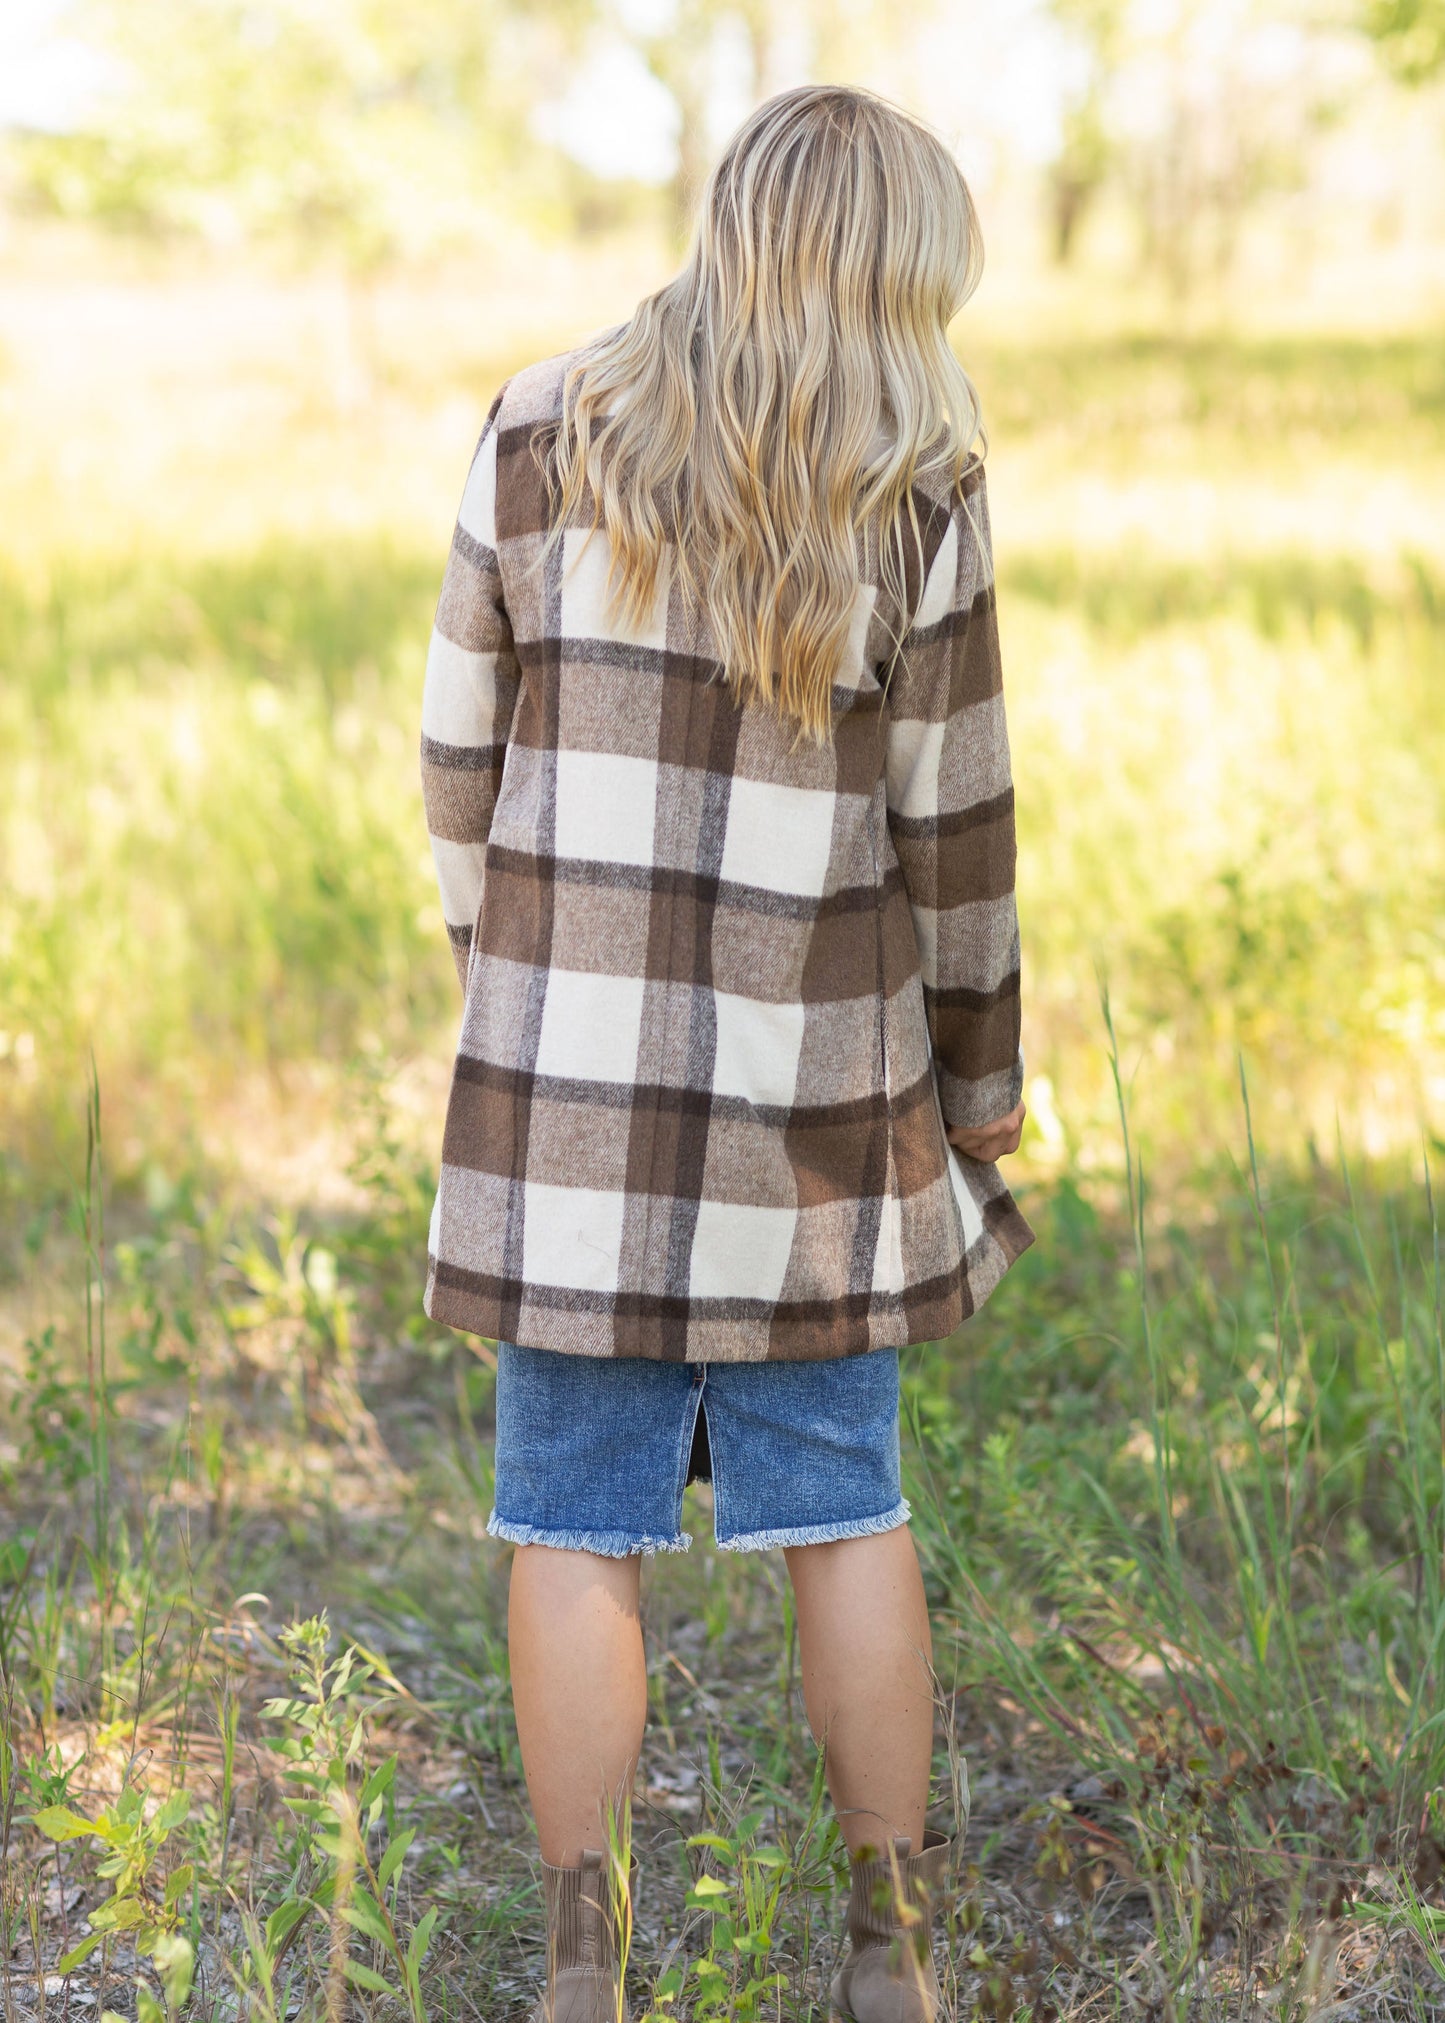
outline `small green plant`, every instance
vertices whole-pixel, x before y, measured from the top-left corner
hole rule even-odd
[[[754,1842],[764,1815],[756,1810],[741,1815],[731,1833],[706,1832],[688,1837],[687,1847],[710,1853],[716,1868],[704,1868],[696,1875],[686,1898],[689,1908],[703,1912],[712,1920],[707,1949],[691,1970],[695,1992],[693,2014],[699,2018],[735,2018],[748,2023],[772,2011],[784,1977],[769,1965],[776,1938],[777,1915],[789,1863],[783,1849]]]
[[[56,1326],[51,1322],[37,1335],[26,1339],[24,1375],[6,1403],[11,1417],[18,1423],[17,1469],[38,1469],[61,1488],[72,1490],[87,1477],[91,1461],[87,1383],[69,1368],[58,1341]]]
[[[346,1440],[370,1431],[370,1420],[358,1390],[353,1336],[355,1300],[353,1288],[341,1280],[336,1251],[302,1234],[293,1215],[287,1211],[267,1220],[270,1248],[255,1234],[226,1248],[224,1261],[244,1285],[242,1296],[221,1302],[222,1319],[237,1341],[256,1330],[286,1343],[283,1385],[289,1397],[294,1433],[303,1438],[312,1425],[326,1426]]]
[[[235,1330],[244,1331],[279,1321],[293,1323],[302,1334],[346,1366],[352,1359],[350,1291],[339,1285],[334,1251],[305,1237],[297,1229],[294,1217],[282,1213],[269,1224],[276,1255],[273,1259],[256,1236],[229,1246],[225,1256],[250,1295],[227,1306],[224,1317]]]
[[[194,1965],[193,1945],[181,1929],[195,1868],[186,1861],[159,1875],[161,1851],[189,1814],[189,1793],[177,1788],[148,1816],[144,1794],[131,1784],[92,1820],[62,1802],[43,1807],[31,1817],[36,1830],[56,1844],[88,1837],[99,1841],[108,1851],[98,1865],[97,1873],[112,1883],[112,1896],[89,1916],[90,1932],[58,1961],[58,1972],[68,1975],[113,1935],[129,1934],[138,1959],[152,1960],[166,2000],[163,2012],[148,1984],[138,1975],[135,1983],[139,2023],[160,2023],[163,2016],[174,2016],[189,1994]]]
[[[54,1745],[21,1761],[19,1767],[34,1815],[42,1810],[67,1806],[71,1797],[70,1784],[77,1765],[65,1765],[58,1746]],[[54,1844],[55,1867],[64,1945],[69,1951],[69,1935],[65,1920],[64,1880],[59,1841]],[[9,1774],[11,1752],[8,1746],[8,1731],[14,1723],[8,1721],[6,1737],[0,1743],[0,1762]],[[0,1796],[9,1799],[12,1779],[8,1773],[3,1779],[4,1789]]]
[[[709,1920],[707,1943],[699,1956],[686,1966],[673,1966],[655,1981],[645,2023],[687,2014],[701,2023],[724,2019],[755,2023],[778,2016],[788,1977],[773,1961],[788,1900],[834,1894],[847,1863],[835,1818],[824,1818],[826,1784],[822,1751],[816,1757],[807,1810],[789,1846],[758,1840],[767,1812],[757,1805],[730,1812],[725,1805],[715,1735],[709,1737],[714,1827],[687,1838],[697,1864],[686,1897],[687,1907]]]
[[[379,1668],[349,1643],[334,1657],[326,1612],[284,1630],[281,1640],[291,1659],[296,1695],[267,1700],[262,1714],[287,1726],[276,1748],[287,1761],[287,1807],[298,1828],[292,1851],[293,1884],[265,1921],[260,1945],[251,1947],[240,1972],[244,1986],[260,1976],[270,2008],[275,1973],[309,1916],[318,1910],[330,1918],[329,2004],[338,2011],[345,1984],[376,1994],[400,1994],[414,2023],[427,2023],[419,1975],[439,1913],[432,1906],[405,1937],[398,1895],[402,1866],[416,1830],[394,1831],[395,1756],[366,1767],[367,1723],[376,1703],[365,1695]],[[372,1959],[354,1958],[349,1947],[353,1932],[370,1943]]]

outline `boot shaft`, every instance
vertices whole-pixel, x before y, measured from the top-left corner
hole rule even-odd
[[[940,1989],[931,1944],[932,1918],[941,1896],[953,1844],[945,1835],[928,1831],[921,1851],[914,1856],[908,1836],[897,1836],[888,1852],[852,1862],[847,1952],[832,1980],[830,2013],[835,2023],[936,2023],[940,2007]]]
[[[888,1943],[896,1937],[921,1932],[926,1945],[932,1912],[940,1898],[953,1845],[946,1835],[927,1828],[922,1849],[914,1855],[909,1836],[896,1836],[889,1851],[852,1863],[849,1911],[849,1935],[856,1949]]]
[[[610,1863],[599,1850],[587,1849],[577,1864],[557,1867],[543,1861],[542,1868],[550,1955],[557,1968],[598,1967],[617,1958],[619,1947],[617,1887]]]
[[[544,1899],[548,1918],[546,1990],[532,2012],[532,2023],[625,2023],[629,2012],[621,1993],[622,1957],[630,1936],[632,1895],[637,1871],[635,1859],[630,1864],[626,1887],[620,1891],[614,1865],[602,1852],[588,1849],[576,1865],[558,1867],[542,1862]]]

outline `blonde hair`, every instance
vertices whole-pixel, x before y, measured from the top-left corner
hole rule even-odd
[[[674,544],[686,595],[705,611],[728,678],[741,698],[772,707],[820,741],[831,733],[831,690],[847,646],[860,576],[858,537],[876,543],[880,581],[897,616],[890,672],[907,624],[909,538],[920,587],[923,544],[913,486],[930,472],[958,484],[982,427],[976,391],[948,344],[947,327],[980,275],[983,245],[973,204],[956,161],[924,125],[868,90],[823,85],[787,91],[764,102],[737,131],[705,185],[693,248],[682,271],[576,359],[565,375],[561,421],[544,457],[557,505],[549,549],[590,492],[593,528],[603,525],[610,546],[613,619],[636,625],[653,603],[666,544]]]

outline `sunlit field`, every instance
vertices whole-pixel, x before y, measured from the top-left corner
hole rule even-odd
[[[506,1682],[506,1547],[488,1539],[490,1356],[420,1314],[427,1212],[460,999],[433,888],[415,763],[423,656],[453,513],[482,415],[507,371],[621,316],[668,265],[650,242],[533,255],[524,275],[418,273],[343,290],[220,260],[96,250],[83,264],[43,233],[12,241],[0,315],[0,1695],[0,1971],[11,2016],[520,2018],[531,1998],[543,1922]],[[967,1861],[940,1950],[961,2019],[1445,2016],[1445,1343],[1438,1216],[1445,1138],[1445,358],[1434,326],[1362,334],[1255,318],[1176,326],[1075,289],[1036,319],[966,312],[956,338],[983,396],[1018,814],[1029,1125],[1013,1177],[1040,1241],[960,1339],[907,1357],[906,1468],[937,1626],[939,1823],[968,1815]],[[705,1490],[691,1490],[692,1555],[645,1573],[654,1718],[632,1818],[643,1874],[629,1980],[637,2016],[823,2016],[847,1876],[803,1718],[782,1564],[711,1553]]]

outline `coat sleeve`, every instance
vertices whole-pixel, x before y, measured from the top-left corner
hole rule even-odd
[[[1018,1103],[1024,1082],[1020,1037],[1020,946],[1015,894],[1016,841],[1009,747],[1003,699],[989,521],[982,463],[966,469],[890,683],[886,780],[889,824],[911,906],[920,958],[926,1012],[943,1116],[949,1128],[981,1126],[1008,1114]]]
[[[497,424],[500,393],[487,419],[470,468],[449,553],[428,650],[422,705],[421,770],[424,803],[444,917],[459,977],[465,989],[473,933],[480,905],[484,858],[521,676],[504,599],[496,532]]]

